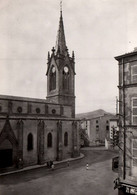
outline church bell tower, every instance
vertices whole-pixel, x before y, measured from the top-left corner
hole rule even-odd
[[[67,105],[72,107],[72,117],[75,117],[75,61],[74,52],[72,52],[72,56],[70,57],[66,43],[64,29],[62,13],[62,9],[61,8],[60,13],[59,27],[58,31],[56,43],[55,47],[52,48],[51,53],[51,55],[48,51],[47,73],[46,72],[47,78],[47,98],[48,102],[61,104],[62,105]]]

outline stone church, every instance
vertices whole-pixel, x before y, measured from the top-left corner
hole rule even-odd
[[[47,99],[41,99],[29,98],[10,96],[0,95],[0,170],[14,168],[21,168],[32,165],[40,164],[40,165],[50,161],[60,161],[67,158],[79,156],[79,121],[75,119],[75,62],[74,51],[71,58],[66,45],[63,22],[62,11],[60,11],[60,15],[59,26],[55,48],[52,48],[51,55],[48,51],[47,73],[46,71],[47,81]]]

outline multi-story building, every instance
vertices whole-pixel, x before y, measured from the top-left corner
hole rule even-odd
[[[109,123],[110,119],[114,116],[110,114],[104,114],[104,115],[94,118],[90,120],[90,137],[91,135],[90,140],[90,144],[93,145],[91,144],[101,145],[99,144],[103,145],[102,144],[104,145],[105,143],[105,139],[109,140],[107,139],[109,139],[110,129],[110,123],[109,125],[110,121]]]
[[[118,188],[119,194],[137,194],[137,47],[133,52],[122,55],[116,57],[114,58],[118,61],[119,69],[119,148],[120,146],[119,155],[119,164],[118,179],[116,180],[116,184]]]
[[[90,120],[83,118],[85,119],[81,119],[80,122],[80,143],[81,147],[85,146],[89,146],[90,144],[90,139],[89,141],[90,133]]]
[[[62,12],[61,10],[60,15],[59,27],[55,49],[54,46],[51,53],[51,56],[48,52],[47,73],[47,99],[39,99],[19,97],[7,96],[0,95],[0,169],[10,167],[14,168],[20,165],[23,167],[31,165],[39,164],[43,164],[48,161],[53,160],[51,161],[66,159],[66,158],[75,157],[79,155],[79,121],[75,119],[75,87],[74,83],[75,79],[75,63],[74,52],[72,53],[72,57],[70,57],[66,44],[64,30]]]
[[[80,120],[81,118],[81,128],[85,128],[86,130],[85,132],[87,133],[89,141],[89,145],[91,146],[96,145],[105,145],[105,139],[108,140],[110,139],[110,118],[111,120],[114,116],[113,114],[105,112],[104,110],[96,110],[98,111],[88,112],[90,113],[77,114],[77,116]]]

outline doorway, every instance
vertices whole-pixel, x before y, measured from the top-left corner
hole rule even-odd
[[[4,140],[0,146],[0,168],[2,168],[11,167],[13,164],[13,150],[12,145],[9,140]]]

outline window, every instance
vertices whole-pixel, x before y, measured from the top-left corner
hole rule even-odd
[[[98,131],[99,130],[99,126],[97,124],[96,126],[96,130]]]
[[[107,124],[106,129],[108,132],[109,130],[109,126]]]
[[[50,91],[56,89],[56,69],[53,65],[50,72]]]
[[[99,125],[96,125],[96,140],[99,140]]]
[[[131,65],[131,79],[132,83],[137,83],[137,65],[133,65],[132,67]]]
[[[65,132],[64,137],[64,146],[68,146],[68,134],[69,133]]]
[[[48,133],[47,140],[47,147],[52,147],[52,134],[50,133]]]
[[[96,123],[98,123],[98,120],[96,120]]]
[[[137,98],[133,98],[132,101],[132,123],[133,125],[137,125]]]
[[[30,132],[28,135],[27,142],[27,147],[28,151],[33,150],[33,136]]]
[[[137,167],[137,139],[133,139],[132,142],[132,157],[133,165],[132,163],[133,167]]]
[[[36,113],[40,114],[38,113],[40,113],[40,108],[36,108]]]

